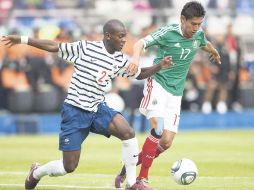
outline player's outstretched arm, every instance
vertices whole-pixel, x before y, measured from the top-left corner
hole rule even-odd
[[[58,52],[58,43],[54,41],[50,40],[44,40],[32,38],[25,36],[13,35],[9,35],[7,36],[3,36],[1,37],[1,41],[8,47],[12,47],[13,45],[20,44],[27,44],[34,47],[50,52]]]
[[[208,41],[205,47],[204,47],[201,49],[207,52],[210,54],[210,59],[212,62],[216,62],[217,64],[221,64],[221,61],[220,56],[218,52],[213,46],[211,43],[211,42]]]
[[[173,65],[172,58],[171,56],[166,56],[165,58],[161,60],[158,64],[148,67],[144,68],[141,68],[141,72],[140,73],[136,79],[140,80],[150,77],[154,74],[161,70],[161,69],[165,69],[168,68]]]
[[[142,39],[141,39],[137,41],[134,46],[133,51],[133,55],[131,61],[131,62],[128,66],[126,70],[128,73],[133,74],[137,72],[139,65],[140,57],[143,51],[144,47],[144,43]]]

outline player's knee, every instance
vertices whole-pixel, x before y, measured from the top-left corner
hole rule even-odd
[[[77,163],[67,163],[69,164],[64,164],[64,168],[67,173],[71,173],[74,172],[78,165]]]
[[[149,124],[150,128],[155,129],[157,128],[158,123],[158,119],[154,117],[153,117],[149,119]]]
[[[129,127],[129,131],[128,129],[123,135],[123,139],[121,140],[126,140],[131,139],[135,137],[135,133],[133,129],[134,128]]]
[[[172,145],[172,141],[168,140],[167,141],[163,140],[165,141],[160,141],[160,146],[165,150],[169,149]]]
[[[150,128],[152,128],[152,129],[157,136],[161,136],[164,128],[164,118],[159,117],[157,118],[154,117],[149,119]]]

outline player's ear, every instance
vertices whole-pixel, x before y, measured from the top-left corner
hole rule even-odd
[[[105,38],[108,40],[112,39],[111,38],[111,34],[110,36],[109,32],[106,32],[105,34]]]
[[[184,24],[186,21],[186,17],[183,15],[182,14],[180,18],[181,24]]]

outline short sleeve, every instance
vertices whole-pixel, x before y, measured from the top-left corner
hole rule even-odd
[[[59,46],[58,56],[63,59],[69,62],[75,63],[76,61],[80,56],[80,52],[83,51],[84,51],[85,46],[83,45],[82,41],[77,41],[79,42],[67,43],[60,43]]]
[[[149,35],[147,36],[143,39],[145,43],[145,48],[147,48],[155,45],[159,45],[161,40],[162,42],[163,40],[165,37],[164,37],[167,33],[167,32],[170,28],[167,26],[164,27],[162,27],[157,30]]]
[[[144,38],[143,39],[144,45],[145,43],[144,47],[146,50],[149,46],[150,47],[154,45],[156,45],[156,40],[151,36],[153,35],[149,35]]]

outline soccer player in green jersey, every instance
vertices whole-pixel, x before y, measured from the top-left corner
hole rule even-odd
[[[168,25],[160,28],[156,31],[142,39],[141,39],[134,45],[133,62],[138,65],[144,48],[146,49],[152,46],[157,46],[157,55],[152,64],[158,64],[161,59],[166,56],[172,56],[173,66],[165,70],[160,71],[147,80],[144,89],[144,96],[140,105],[140,112],[148,118],[151,129],[151,133],[145,141],[139,156],[138,164],[141,164],[141,167],[138,179],[144,182],[148,180],[148,173],[154,159],[160,155],[163,152],[171,147],[174,138],[178,130],[180,116],[181,102],[187,74],[191,63],[196,53],[200,48],[209,53],[212,61],[220,64],[220,56],[217,51],[210,42],[206,40],[204,33],[200,27],[203,21],[205,15],[205,11],[203,7],[199,2],[192,1],[185,4],[181,12],[180,23]],[[125,173],[124,167],[115,180],[115,186],[119,188],[124,179]]]

